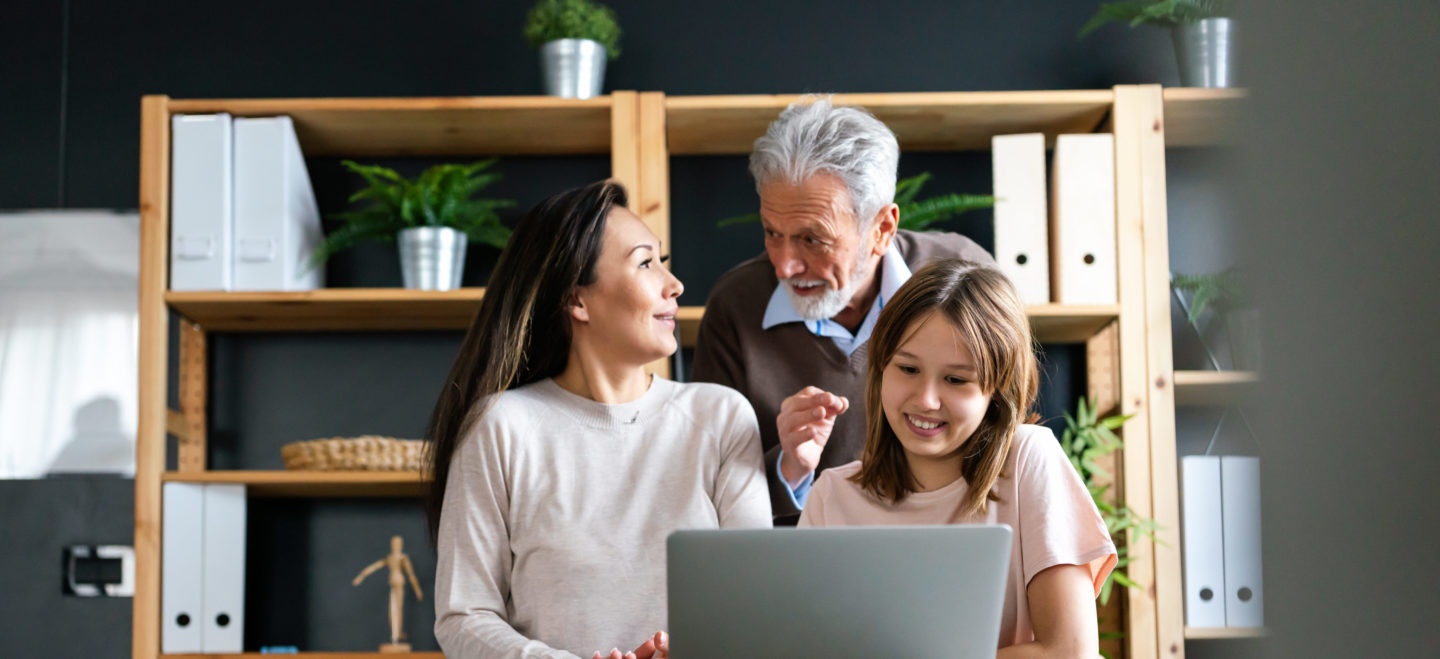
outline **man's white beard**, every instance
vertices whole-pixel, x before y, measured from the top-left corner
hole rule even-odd
[[[782,278],[781,283],[785,285],[785,289],[796,312],[806,320],[819,320],[832,318],[841,312],[859,289],[862,279],[862,270],[864,266],[863,254],[855,264],[848,282],[844,288],[838,290],[830,288],[824,281],[798,278]],[[797,284],[817,283],[826,288],[820,295],[802,296],[796,293],[793,286]]]

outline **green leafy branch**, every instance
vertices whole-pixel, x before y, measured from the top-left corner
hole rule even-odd
[[[1139,0],[1103,4],[1096,15],[1080,30],[1078,37],[1082,37],[1110,22],[1127,22],[1132,28],[1142,24],[1164,27],[1171,27],[1193,24],[1203,19],[1230,15],[1231,0]]]
[[[993,207],[996,200],[991,195],[947,194],[918,201],[914,199],[932,176],[928,171],[918,175],[897,181],[893,202],[899,206],[899,228],[914,231],[928,230],[931,225],[970,211]],[[757,222],[761,219],[757,212],[724,219],[718,222],[716,227],[725,227],[738,224]]]
[[[1214,307],[1218,312],[1223,313],[1249,305],[1249,298],[1240,275],[1236,269],[1232,268],[1218,273],[1194,275],[1173,275],[1171,285],[1175,290],[1188,293],[1192,296],[1189,313],[1189,318],[1192,323],[1197,322],[1202,312],[1209,307]]]
[[[497,172],[485,171],[498,161],[493,159],[467,164],[444,164],[429,168],[414,180],[405,179],[392,169],[376,165],[362,165],[346,159],[341,165],[363,178],[368,185],[350,196],[350,204],[364,203],[364,207],[330,216],[346,223],[329,233],[312,255],[311,264],[318,265],[336,253],[366,241],[393,242],[398,231],[416,227],[450,227],[464,232],[471,240],[504,249],[511,231],[502,224],[496,209],[514,207],[515,201],[502,199],[475,199],[474,195],[503,177]]]
[[[536,48],[550,41],[569,38],[588,39],[598,42],[605,47],[608,58],[614,60],[620,53],[619,43],[621,32],[614,11],[604,5],[586,0],[540,0],[532,8],[527,15],[523,33],[528,42]]]
[[[1109,481],[1113,477],[1097,463],[1101,458],[1123,448],[1123,443],[1114,432],[1134,415],[1116,415],[1099,420],[1098,412],[1093,403],[1082,396],[1078,402],[1075,415],[1065,412],[1066,427],[1060,440],[1062,448],[1073,466],[1081,476],[1112,538],[1123,537],[1124,532],[1133,531],[1164,545],[1155,534],[1162,528],[1154,520],[1141,517],[1128,507],[1111,503],[1109,493],[1111,485],[1099,481]],[[1108,603],[1116,583],[1127,588],[1144,587],[1129,577],[1125,570],[1132,560],[1127,547],[1117,544],[1117,564],[1102,585],[1098,600],[1102,606]],[[1108,632],[1101,634],[1101,640],[1119,638],[1120,634]]]
[[[931,225],[970,211],[993,207],[996,199],[991,195],[947,194],[918,201],[914,199],[932,176],[928,171],[896,182],[895,202],[899,206],[900,228],[916,231],[928,230]]]

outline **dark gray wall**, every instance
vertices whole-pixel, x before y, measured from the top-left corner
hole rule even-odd
[[[132,602],[131,598],[82,598],[61,596],[63,547],[74,545],[131,545],[133,536],[133,480],[116,477],[67,477],[32,481],[0,479],[0,565],[4,565],[4,577],[0,579],[0,635],[6,657],[129,657]]]
[[[1250,9],[1258,52],[1252,68],[1256,90],[1242,135],[1246,146],[1237,172],[1240,205],[1249,239],[1240,245],[1246,261],[1255,271],[1267,329],[1264,339],[1267,385],[1257,407],[1257,427],[1269,442],[1261,466],[1264,528],[1267,656],[1316,658],[1433,656],[1440,645],[1440,595],[1435,576],[1440,571],[1440,508],[1435,505],[1440,448],[1432,431],[1440,398],[1434,377],[1440,361],[1436,332],[1440,309],[1434,283],[1440,281],[1437,168],[1440,163],[1440,90],[1433,65],[1440,60],[1440,7],[1433,3],[1277,0]]]
[[[138,5],[91,0],[70,0],[65,203],[80,207],[134,207],[137,189],[139,96],[149,92],[188,97],[507,95],[539,93],[537,58],[518,34],[528,2],[428,1],[403,5],[367,0],[343,4],[262,0],[226,8],[169,0]],[[854,3],[733,1],[706,12],[684,3],[622,0],[612,2],[625,30],[621,58],[610,66],[607,87],[684,94],[923,91],[1105,88],[1118,83],[1177,82],[1167,34],[1110,26],[1082,41],[1074,35],[1098,4],[1090,0],[1032,0],[1024,3],[887,1]],[[0,136],[0,209],[55,206],[62,24],[61,3],[6,2],[6,19],[0,26],[0,65],[6,101]]]
[[[262,0],[227,7],[172,0],[140,4],[71,0],[68,6],[68,85],[61,147],[62,3],[7,3],[0,26],[0,99],[0,209],[39,207],[136,207],[139,97],[150,92],[183,97],[394,96],[538,94],[537,58],[518,35],[527,3],[422,2],[399,5],[368,0],[340,4]],[[1092,0],[1035,0],[1025,3],[902,1],[852,3],[735,1],[708,13],[681,2],[612,1],[625,29],[622,58],[610,65],[607,88],[658,90],[671,94],[928,91],[1103,88],[1122,83],[1177,83],[1167,34],[1111,26],[1082,41],[1074,34],[1099,4]],[[214,468],[277,468],[279,445],[298,439],[373,432],[417,437],[459,340],[458,333],[231,335],[214,337],[211,427]],[[252,500],[249,561],[250,583],[246,645],[296,644],[309,649],[364,649],[384,639],[383,587],[351,588],[347,579],[384,553],[389,535],[403,534],[427,593],[427,604],[407,604],[407,626],[418,649],[433,648],[429,591],[434,569],[418,509],[408,501]],[[714,220],[754,210],[755,197],[741,157],[681,157],[672,160],[672,217],[676,271],[687,284],[684,304],[702,304],[712,279],[733,263],[759,252],[758,231],[713,228]],[[0,593],[0,637],[48,656],[124,657],[129,653],[128,600],[116,616],[114,603],[63,600],[55,578],[23,569],[25,600]],[[0,483],[0,524],[36,550],[43,566],[59,563],[60,542],[130,541],[132,517],[131,493],[77,503],[67,494],[83,480]],[[521,203],[506,221],[548,193],[608,175],[606,158],[507,158],[499,165],[507,177],[493,192]],[[904,155],[900,174],[935,173],[929,192],[980,192],[991,186],[987,154]],[[1084,349],[1048,345],[1041,412],[1053,423],[1084,389]],[[397,260],[390,248],[375,246],[340,255],[327,266],[332,286],[398,286]],[[329,158],[309,161],[323,213],[337,212],[357,184]],[[84,634],[58,634],[12,611],[59,612],[66,606],[90,625]],[[950,226],[990,246],[989,213],[975,213]],[[473,248],[466,284],[484,284],[494,252]],[[394,160],[386,162],[411,174],[434,161]],[[75,514],[93,504],[100,522]],[[98,480],[81,488],[114,486]]]

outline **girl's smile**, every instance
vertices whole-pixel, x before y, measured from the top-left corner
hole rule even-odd
[[[991,396],[983,390],[977,380],[975,360],[956,327],[939,312],[930,312],[915,321],[883,372],[881,395],[882,408],[893,431],[901,443],[911,470],[924,491],[937,489],[959,478],[962,447],[983,421]]]

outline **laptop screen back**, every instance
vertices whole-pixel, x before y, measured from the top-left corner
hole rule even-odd
[[[1004,525],[908,526],[796,529],[677,531],[668,537],[668,597],[671,656],[681,659],[752,657],[995,657],[1011,546],[1011,530]]]

